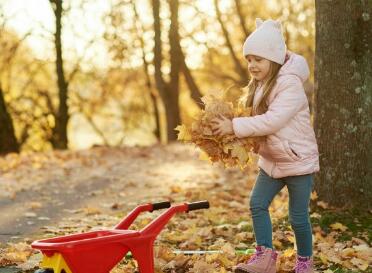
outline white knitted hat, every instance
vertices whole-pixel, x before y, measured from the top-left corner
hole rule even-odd
[[[243,52],[244,56],[251,55],[256,55],[280,64],[284,63],[286,52],[286,46],[282,32],[281,23],[277,21],[270,19],[263,21],[259,17],[256,20],[256,30],[248,36],[244,43],[243,48]]]

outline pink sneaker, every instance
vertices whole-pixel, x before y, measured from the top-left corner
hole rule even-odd
[[[311,257],[305,257],[297,256],[295,268],[294,267],[295,273],[312,273],[314,272],[313,267],[313,261]]]
[[[276,251],[273,250],[269,248],[266,248],[262,246],[257,246],[256,248],[256,252],[250,259],[247,263],[241,263],[237,265],[234,269],[235,273],[276,273],[276,263],[277,255]]]

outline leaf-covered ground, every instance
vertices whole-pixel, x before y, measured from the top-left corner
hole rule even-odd
[[[132,209],[138,204],[168,200],[174,203],[209,200],[211,205],[210,209],[175,215],[165,227],[155,242],[155,272],[183,273],[231,272],[233,265],[248,259],[250,254],[241,254],[235,250],[254,249],[254,237],[248,204],[248,199],[257,171],[255,164],[246,170],[234,169],[227,170],[198,159],[198,154],[194,147],[178,144],[165,146],[158,145],[144,148],[107,148],[101,147],[77,152],[69,151],[15,155],[9,155],[0,159],[0,242],[0,272],[33,272],[41,258],[40,254],[30,248],[30,243],[35,239],[100,229],[111,228]],[[317,199],[315,192],[312,197],[311,217],[313,221],[315,258],[316,267],[318,272],[371,272],[372,252],[371,245],[371,214],[362,214],[356,211],[351,212],[337,211]],[[274,228],[274,245],[280,252],[278,267],[282,273],[292,271],[295,257],[294,236],[287,219],[287,191],[283,190],[275,199],[270,209]],[[127,257],[111,272],[118,273],[136,272],[136,261]],[[161,212],[155,212],[141,215],[131,228],[141,229]],[[193,255],[175,254],[174,250],[216,250],[220,252],[203,255]]]

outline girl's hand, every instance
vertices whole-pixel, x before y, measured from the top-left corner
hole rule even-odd
[[[215,135],[221,135],[221,136],[230,134],[234,134],[232,121],[222,115],[220,115],[216,118],[212,119],[212,130]]]

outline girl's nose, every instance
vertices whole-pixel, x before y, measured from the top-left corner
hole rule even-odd
[[[248,69],[250,70],[255,68],[255,66],[253,62],[248,64]]]

